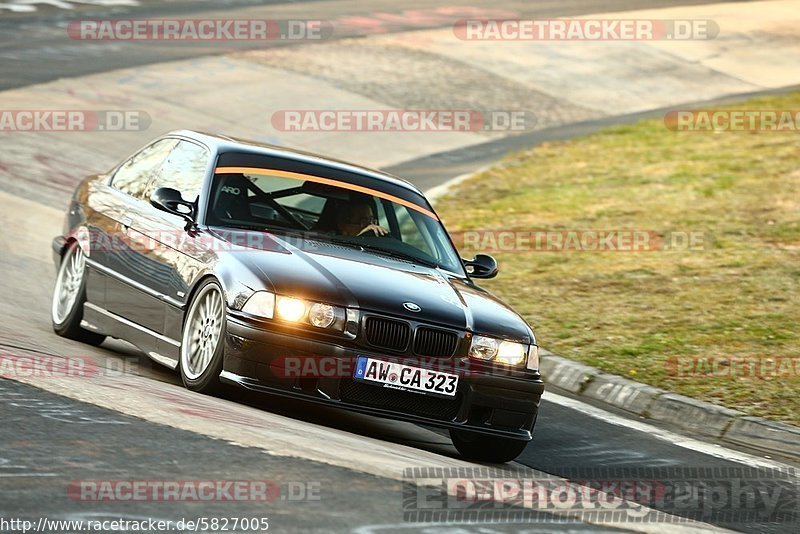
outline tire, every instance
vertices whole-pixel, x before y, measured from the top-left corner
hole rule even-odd
[[[468,431],[451,429],[450,434],[452,442],[460,454],[467,459],[496,463],[505,463],[516,459],[523,451],[529,442],[481,434]]]
[[[193,297],[185,315],[180,353],[179,369],[184,386],[193,391],[213,395],[221,393],[224,388],[219,378],[222,369],[226,323],[225,318],[225,302],[220,285],[214,279],[209,279],[198,288]]]
[[[86,301],[86,276],[85,257],[77,242],[71,242],[62,256],[62,260],[57,275],[53,295],[51,309],[51,319],[54,332],[61,336],[93,345],[99,345],[105,340],[106,336],[85,329],[80,326],[83,316],[83,305]]]

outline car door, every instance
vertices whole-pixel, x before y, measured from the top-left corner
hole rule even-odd
[[[140,298],[149,300],[148,304],[133,310],[134,315],[131,319],[152,329],[168,338],[167,344],[173,347],[161,347],[158,354],[169,355],[175,344],[169,341],[179,341],[180,321],[193,275],[199,271],[201,262],[196,257],[206,243],[197,232],[186,231],[186,221],[183,217],[157,209],[148,202],[139,204],[133,213],[132,224],[128,231],[131,242],[135,244],[136,270],[129,275],[144,287]],[[190,140],[179,140],[148,184],[144,192],[145,199],[149,199],[153,192],[160,187],[169,187],[180,191],[184,200],[197,204],[204,183],[211,170],[211,152],[205,147]]]
[[[105,295],[105,308],[116,316],[121,317],[150,329],[163,321],[163,311],[151,305],[150,300],[142,297],[141,278],[138,274],[140,261],[136,243],[131,242],[129,231],[141,206],[145,202],[144,195],[148,184],[156,174],[178,140],[168,138],[158,140],[144,148],[118,167],[112,176],[104,198],[105,205],[103,211],[113,223],[108,225],[109,235],[105,236],[107,244],[101,267],[106,274]],[[138,321],[133,318],[149,317],[146,321]]]

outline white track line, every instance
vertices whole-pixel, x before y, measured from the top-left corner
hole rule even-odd
[[[546,391],[543,400],[571,409],[613,425],[630,429],[645,433],[652,437],[680,447],[707,455],[753,467],[761,467],[765,468],[797,471],[797,468],[787,464],[727,448],[721,445],[709,443],[698,440],[633,419],[617,415],[581,401]]]

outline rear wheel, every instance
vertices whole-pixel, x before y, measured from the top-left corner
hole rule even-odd
[[[218,393],[224,388],[218,377],[222,371],[223,355],[223,338],[225,330],[225,306],[222,291],[218,283],[213,280],[207,280],[197,291],[192,300],[185,318],[180,355],[180,371],[184,385],[190,390],[210,394]]]
[[[68,246],[66,251],[63,255],[57,276],[52,299],[51,316],[53,329],[58,335],[94,345],[100,345],[107,336],[86,330],[80,326],[83,316],[83,306],[86,300],[86,277],[85,256],[78,243],[74,242]]]
[[[529,442],[476,433],[468,431],[451,429],[450,435],[454,445],[462,456],[469,459],[494,463],[504,463],[516,459],[524,450]]]

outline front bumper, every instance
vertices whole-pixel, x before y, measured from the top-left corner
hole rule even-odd
[[[333,342],[311,339],[292,332],[266,330],[228,314],[222,380],[251,390],[300,398],[377,416],[446,428],[466,430],[527,441],[531,439],[544,386],[539,376],[516,372],[516,376],[467,368],[468,372],[461,370],[456,396],[451,398],[394,390],[356,380],[340,371],[354,368],[353,361],[358,356],[386,359],[383,355],[358,348],[347,347]],[[328,366],[334,372],[309,375],[287,376],[285,362],[286,357],[303,358],[322,358],[344,364]]]

